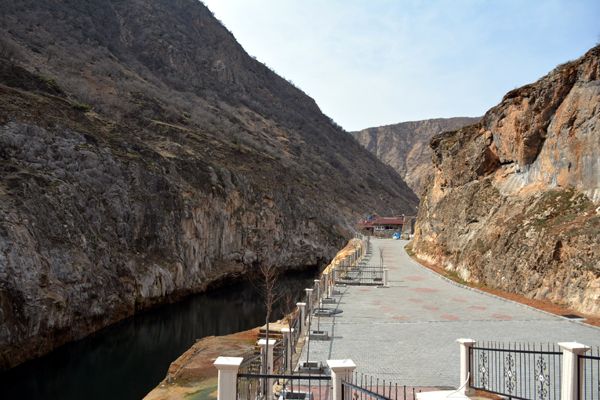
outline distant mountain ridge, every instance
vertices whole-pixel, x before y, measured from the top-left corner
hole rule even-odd
[[[440,118],[417,121],[411,121],[377,127],[369,128],[351,133],[358,142],[383,162],[393,168],[398,172],[417,195],[423,192],[428,178],[432,173],[432,152],[429,146],[429,142],[434,135],[447,131],[455,130],[480,121],[479,117],[457,117],[453,118]]]

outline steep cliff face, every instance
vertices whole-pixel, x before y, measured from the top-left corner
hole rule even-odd
[[[203,290],[213,282],[246,272],[265,262],[285,269],[319,264],[334,255],[359,215],[375,210],[386,214],[389,203],[407,213],[414,211],[417,198],[393,170],[382,164],[321,113],[313,100],[246,54],[231,35],[199,1],[191,0],[46,1],[0,2],[0,370],[46,352],[63,343],[78,338],[154,304],[169,301]]]
[[[365,129],[352,133],[358,142],[383,162],[395,169],[417,195],[423,194],[429,177],[433,174],[432,153],[428,143],[434,135],[447,131],[452,131],[478,122],[481,118],[457,117],[455,118],[443,118],[406,122],[390,125]]]
[[[600,314],[600,47],[595,47],[578,60],[562,65],[537,82],[509,92],[499,105],[488,111],[479,124],[436,136],[431,140],[435,173],[420,206],[413,249],[419,258],[442,265],[447,269],[456,271],[463,279],[540,299],[547,299],[589,314]]]

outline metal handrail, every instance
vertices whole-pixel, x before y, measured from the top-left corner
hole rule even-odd
[[[596,360],[600,360],[600,356],[597,356],[591,355],[582,354],[578,356],[579,358],[586,359]]]
[[[279,379],[283,379],[306,380],[331,380],[331,375],[308,375],[286,374],[262,374],[242,373],[238,373],[237,376],[239,378],[256,378]]]
[[[562,352],[556,351],[531,350],[513,349],[506,348],[482,347],[473,346],[472,349],[475,350],[493,351],[504,352],[518,353],[529,354],[541,354],[558,355],[562,355]]]

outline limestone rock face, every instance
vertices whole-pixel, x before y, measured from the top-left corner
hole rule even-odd
[[[206,289],[211,284],[250,272],[264,262],[286,269],[323,265],[352,233],[353,223],[366,212],[414,212],[418,199],[394,171],[377,160],[323,114],[312,99],[245,53],[228,31],[196,0],[133,0],[57,2],[46,0],[0,3],[0,369],[10,367],[151,306]]]
[[[400,174],[415,193],[422,194],[429,178],[433,172],[432,153],[428,143],[434,135],[447,131],[452,131],[478,122],[481,118],[457,117],[455,118],[443,118],[406,122],[391,125],[369,128],[352,133],[356,140],[368,150],[375,155],[383,162],[393,168]]]
[[[595,47],[579,59],[560,66],[537,82],[509,92],[500,104],[488,111],[479,124],[436,136],[431,141],[435,171],[425,196],[421,201],[412,248],[418,257],[457,272],[463,279],[540,299],[547,299],[587,314],[600,314],[600,47]]]

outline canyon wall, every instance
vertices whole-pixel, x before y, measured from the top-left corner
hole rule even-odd
[[[353,223],[367,212],[414,211],[418,198],[392,169],[382,164],[318,109],[314,100],[244,52],[235,39],[200,2],[194,0],[30,1],[0,3],[0,369],[9,368],[156,304],[172,301],[249,272],[264,262],[285,269],[323,265],[353,232]]]
[[[489,110],[479,124],[435,136],[431,142],[435,171],[425,196],[421,199],[414,241],[411,246],[417,257],[456,272],[463,279],[539,299],[546,299],[587,314],[600,315],[600,47],[595,47],[578,60],[563,64],[535,83],[513,90],[506,95],[500,104]]]

